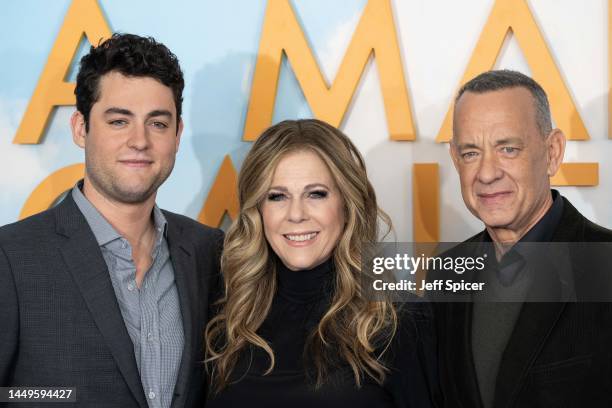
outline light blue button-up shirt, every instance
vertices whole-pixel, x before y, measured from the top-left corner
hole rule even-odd
[[[136,267],[132,257],[132,248],[128,241],[118,233],[81,192],[82,182],[78,182],[72,191],[72,196],[93,232],[102,252],[128,333],[134,345],[134,354],[149,407],[162,408],[170,407],[180,365],[184,344],[184,336],[179,299],[174,276],[174,270],[170,259],[166,236],[167,221],[159,208],[155,206],[153,210],[154,223],[157,232],[155,244],[151,254],[153,262],[145,275],[140,288],[135,284]]]

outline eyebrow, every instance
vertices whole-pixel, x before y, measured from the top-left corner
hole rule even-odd
[[[500,139],[495,141],[495,146],[498,146],[508,144],[517,144],[521,145],[524,144],[522,139],[515,137],[509,137],[511,138],[506,138]],[[479,148],[481,147],[474,143],[465,143],[461,144],[455,144],[458,150],[473,149],[481,149]]]
[[[147,117],[151,117],[166,116],[170,118],[174,117],[173,116],[173,115],[170,111],[166,110],[153,110],[147,114]]]
[[[326,185],[322,183],[312,183],[314,184],[309,184],[304,187],[304,190],[307,190],[318,187],[322,187],[328,190],[330,190],[330,188]],[[289,191],[286,187],[282,186],[272,186],[268,189],[271,190],[278,190],[283,192],[287,192]]]
[[[104,114],[119,114],[129,116],[134,116],[134,113],[127,109],[115,107],[112,107],[105,110]]]
[[[509,137],[511,138],[507,138],[501,139],[496,141],[495,144],[497,146],[505,144],[523,144],[523,140],[519,138],[515,137]]]
[[[124,108],[115,107],[111,107],[105,110],[104,114],[108,115],[111,114],[118,114],[132,117],[135,116],[133,112],[129,110]],[[161,109],[157,109],[152,111],[147,114],[147,118],[163,116],[168,116],[166,117],[172,118],[173,114],[170,111]]]
[[[460,144],[455,144],[456,148],[461,151],[461,150],[470,149],[480,149],[478,148],[480,147],[473,143],[464,143]]]

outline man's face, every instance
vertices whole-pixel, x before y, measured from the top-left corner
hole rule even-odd
[[[92,106],[89,119],[89,131],[85,131],[83,117],[79,111],[74,114],[72,120],[73,136],[75,143],[85,149],[86,169],[85,181],[90,183],[101,195],[116,202],[127,203],[141,203],[154,196],[158,188],[168,177],[173,167],[182,129],[182,122],[177,126],[176,107],[171,89],[151,77],[128,77],[116,72],[111,72],[101,77],[98,85],[99,99]]]
[[[562,158],[564,143],[563,135],[557,130],[545,137],[541,134],[537,125],[534,101],[529,91],[521,87],[507,89],[478,94],[469,92],[464,93],[455,106],[454,121],[454,138],[451,148],[451,154],[460,178],[463,199],[468,209],[490,229],[510,230],[520,237],[544,214],[550,201],[550,188],[549,177],[555,173]],[[563,138],[560,157],[558,157],[559,140]]]

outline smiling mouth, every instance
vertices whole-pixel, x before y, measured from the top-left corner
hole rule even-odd
[[[478,194],[478,198],[482,201],[486,203],[494,203],[504,199],[511,195],[511,192],[507,191],[503,191],[503,192],[492,193],[486,194]]]
[[[284,237],[290,241],[295,242],[305,242],[313,240],[318,234],[318,232],[310,232],[312,233],[298,234],[283,234]]]

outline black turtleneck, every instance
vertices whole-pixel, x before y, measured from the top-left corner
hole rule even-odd
[[[392,349],[386,355],[390,373],[383,387],[367,378],[360,389],[356,387],[352,373],[348,366],[340,366],[331,373],[327,382],[320,389],[315,389],[304,365],[304,350],[307,338],[316,326],[329,305],[334,278],[331,262],[328,261],[310,270],[291,271],[279,262],[277,269],[278,288],[269,313],[258,332],[270,345],[275,355],[275,365],[273,371],[267,375],[263,375],[269,365],[269,359],[266,353],[258,348],[249,348],[242,353],[232,375],[234,382],[216,395],[210,395],[207,404],[207,408],[233,407],[290,407],[294,408],[309,407],[323,408],[332,407],[431,407],[429,384],[435,377],[434,345],[431,336],[429,317],[419,311],[403,313],[398,333],[394,338]]]

